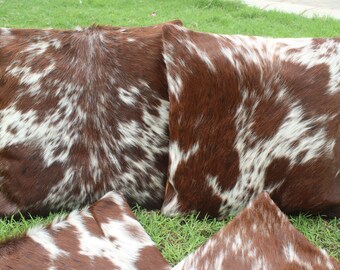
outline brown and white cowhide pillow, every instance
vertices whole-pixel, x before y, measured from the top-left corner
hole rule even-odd
[[[307,270],[320,269],[324,269],[333,270],[340,269],[340,264],[334,259],[328,256],[325,251],[316,247],[312,244],[299,232],[291,225],[288,219],[278,208],[270,198],[268,194],[264,193],[259,195],[256,199],[233,220],[207,241],[204,245],[181,261],[173,270],[199,270],[222,269],[238,269],[236,270],[261,269],[273,270],[280,269],[303,269]]]
[[[340,38],[325,38],[315,39],[309,38],[279,39],[243,36],[218,35],[191,31],[179,26],[164,26],[164,56],[166,64],[170,96],[169,128],[170,132],[170,160],[168,182],[163,209],[163,213],[171,215],[199,211],[202,215],[207,214],[221,218],[229,214],[239,212],[251,200],[264,190],[268,191],[281,209],[287,213],[303,212],[318,213],[340,216]]]
[[[3,243],[0,248],[0,269],[22,269],[29,270],[44,269],[48,270],[77,269],[81,270],[90,269],[161,269],[166,269],[170,268],[158,249],[139,223],[122,197],[114,192],[110,192],[89,208],[81,211],[76,210],[72,212],[65,218],[58,220],[48,227],[36,227],[31,229],[22,237]]]
[[[136,202],[147,208],[160,208],[164,195],[165,175],[168,161],[168,93],[164,62],[162,56],[162,24],[150,27],[128,28],[95,26],[85,29],[65,31],[55,30],[11,29],[0,29],[0,216],[12,214],[19,211],[43,214],[51,210],[70,209],[88,204],[98,199],[108,191],[115,190],[122,192],[131,204]],[[173,24],[182,24],[174,20]]]

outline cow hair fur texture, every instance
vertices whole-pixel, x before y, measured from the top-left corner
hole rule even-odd
[[[110,269],[129,270],[133,269],[160,270],[170,269],[168,264],[152,241],[135,218],[124,198],[114,192],[110,192],[90,207],[80,211],[76,210],[65,217],[60,217],[47,227],[38,226],[31,229],[24,235],[0,244],[0,263],[1,269],[34,270],[32,269],[60,270]],[[340,266],[334,258],[329,257],[325,251],[316,247],[291,225],[288,219],[278,208],[270,198],[268,194],[264,192],[252,201],[242,212],[198,249],[171,269],[175,270],[190,270],[233,269],[243,270],[254,269],[304,269],[309,270],[318,269],[337,270]]]
[[[112,189],[121,192],[130,204],[137,203],[149,209],[160,208],[163,200],[168,160],[168,93],[164,62],[162,56],[162,25],[131,28],[95,26],[73,30],[0,29],[0,216],[14,214],[20,211],[24,213],[43,214],[62,209],[73,209],[92,203]],[[175,25],[181,21],[173,21]]]
[[[306,212],[340,216],[340,142],[340,128],[338,106],[340,99],[340,39],[278,39],[244,36],[230,36],[194,32],[182,27],[180,20],[154,26],[130,28],[98,26],[73,30],[0,29],[0,217],[18,213],[44,214],[50,211],[87,207],[56,219],[51,225],[32,228],[22,236],[0,243],[0,269],[170,269],[169,265],[134,216],[129,205],[136,203],[150,209],[160,209],[165,194],[162,210],[167,216],[197,212],[223,218],[232,213],[242,212],[197,250],[171,269],[177,270],[230,269],[340,269],[340,265],[323,250],[315,247],[289,223],[288,219],[275,204],[287,213]],[[168,180],[164,189],[168,165]]]
[[[9,269],[24,270],[62,270],[77,269],[81,270],[90,269],[122,269],[149,270],[154,269],[165,270],[170,268],[158,249],[133,214],[122,196],[114,192],[109,192],[90,207],[73,211],[65,217],[59,217],[50,225],[46,227],[37,226],[31,229],[23,236],[0,244],[0,269],[5,270]]]
[[[170,135],[168,180],[165,199],[162,209],[164,214],[174,215],[198,212],[220,218],[237,213],[241,210],[262,191],[267,191],[279,207],[286,213],[308,212],[314,214],[318,213],[340,217],[340,123],[339,119],[340,89],[340,38],[269,38],[233,35],[220,35],[194,32],[182,26],[164,26],[163,42],[170,101],[169,118]]]
[[[259,195],[235,218],[193,253],[189,255],[173,268],[173,270],[199,270],[222,269],[235,269],[239,270],[258,269],[299,269],[312,270],[316,269],[333,270],[340,269],[340,265],[333,258],[329,257],[325,251],[314,246],[298,231],[291,225],[288,219],[280,210],[271,199],[267,193],[264,192]]]

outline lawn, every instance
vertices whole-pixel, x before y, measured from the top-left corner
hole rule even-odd
[[[78,26],[87,26],[95,23],[99,24],[133,26],[149,25],[180,18],[185,26],[197,30],[217,33],[257,35],[280,37],[321,37],[340,36],[340,22],[330,19],[309,19],[297,16],[275,12],[266,12],[253,8],[247,7],[238,2],[217,0],[213,1],[202,0],[61,0],[0,0],[0,27],[41,28],[56,28],[69,29]],[[194,250],[229,221],[218,221],[211,219],[198,220],[195,216],[172,218],[165,217],[157,212],[148,212],[137,207],[133,210],[140,221],[152,238],[156,242],[166,259],[172,264],[178,262],[188,253]],[[320,217],[313,217],[305,215],[290,217],[293,224],[310,240],[316,245],[323,248],[331,255],[340,260],[340,219],[325,220]],[[16,221],[12,219],[0,220],[0,241],[24,232],[27,228],[38,224],[51,222],[55,214],[46,218],[22,219]],[[156,16],[151,16],[152,12]]]

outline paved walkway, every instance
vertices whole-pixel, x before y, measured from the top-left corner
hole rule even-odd
[[[244,0],[242,1],[250,6],[254,6],[264,10],[276,10],[285,12],[290,13],[295,13],[303,16],[310,17],[318,16],[321,17],[331,17],[340,20],[340,0],[280,0]]]

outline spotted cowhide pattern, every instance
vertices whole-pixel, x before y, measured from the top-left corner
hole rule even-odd
[[[66,217],[57,220],[47,227],[36,227],[30,230],[22,237],[3,243],[0,249],[0,269],[31,269],[62,270],[77,269],[81,270],[90,269],[141,269],[148,270],[155,269],[164,270],[170,267],[143,228],[136,219],[123,197],[113,192],[109,192],[93,205],[80,211],[75,210]]]
[[[173,270],[200,270],[223,269],[251,270],[302,269],[308,270],[321,269],[333,270],[340,269],[340,264],[334,259],[328,256],[325,251],[316,247],[312,244],[299,232],[291,225],[288,219],[279,209],[270,198],[265,191],[253,201],[233,220],[207,241],[204,245],[181,261]]]
[[[162,57],[162,24],[150,27],[127,28],[94,26],[84,29],[68,30],[0,29],[0,216],[12,214],[19,211],[43,214],[60,208],[71,209],[93,202],[111,190],[121,191],[130,203],[138,203],[147,208],[160,208],[164,195],[165,177],[168,159],[168,95],[164,61]],[[174,20],[173,24],[182,24]]]
[[[163,209],[163,213],[170,215],[197,211],[221,218],[231,213],[236,213],[242,209],[263,190],[267,190],[281,209],[287,213],[306,212],[327,214],[331,216],[340,216],[340,64],[340,38],[302,38],[280,39],[232,35],[220,35],[194,32],[179,26],[164,26],[164,58],[166,63],[170,97],[170,114],[169,119],[170,141],[170,160],[168,182]]]

